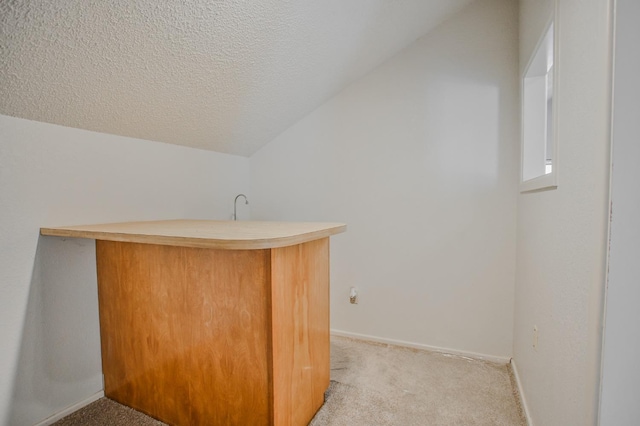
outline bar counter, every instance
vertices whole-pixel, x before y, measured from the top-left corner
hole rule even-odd
[[[106,396],[172,425],[306,425],[322,405],[329,382],[329,236],[346,231],[346,225],[337,223],[232,222],[225,221],[172,220],[45,228],[41,228],[41,235],[95,239],[98,281],[102,359]]]

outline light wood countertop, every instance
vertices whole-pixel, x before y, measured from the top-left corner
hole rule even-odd
[[[42,235],[64,237],[153,244],[203,248],[230,249],[240,250],[247,249],[263,249],[283,247],[302,243],[331,236],[346,231],[346,225],[341,223],[283,222],[231,221],[198,220],[165,220],[161,221],[148,221],[57,227],[44,227],[39,230]]]

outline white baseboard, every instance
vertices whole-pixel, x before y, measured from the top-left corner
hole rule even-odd
[[[104,397],[104,391],[100,391],[95,394],[79,402],[67,407],[61,411],[55,414],[36,424],[35,426],[48,426],[63,418],[72,413],[101,398]]]
[[[520,402],[522,406],[528,426],[534,426],[533,420],[532,420],[522,385],[518,372],[516,365],[515,359],[511,358],[511,365],[518,389],[518,391],[520,398]]]
[[[388,344],[393,345],[425,350],[447,354],[481,360],[504,364],[508,364],[511,359],[510,357],[497,356],[478,353],[468,351],[464,351],[447,348],[438,347],[422,344],[373,336],[333,329],[331,329],[331,335],[346,337],[362,340]]]

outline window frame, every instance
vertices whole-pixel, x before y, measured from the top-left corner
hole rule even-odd
[[[529,58],[527,65],[520,77],[521,113],[521,131],[520,140],[521,154],[519,186],[521,193],[557,189],[558,185],[559,156],[558,125],[558,100],[559,49],[559,27],[557,18],[557,2],[554,8],[554,12],[547,22],[541,35],[536,45]],[[541,175],[524,181],[525,148],[524,150],[524,127],[525,121],[524,100],[525,80],[532,64],[545,39],[548,32],[553,25],[553,64],[551,72],[552,78],[552,86],[553,94],[551,100],[552,109],[551,114],[551,132],[552,170],[550,173]]]

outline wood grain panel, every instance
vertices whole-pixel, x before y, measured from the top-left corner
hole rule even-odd
[[[105,395],[173,425],[266,425],[272,422],[270,374],[271,365],[270,324],[270,250],[230,251],[102,241],[97,241],[98,281]]]
[[[329,307],[329,239],[326,238],[294,246],[272,249],[272,313],[274,424],[299,426],[307,424],[324,402],[324,393],[328,387],[330,378]]]

